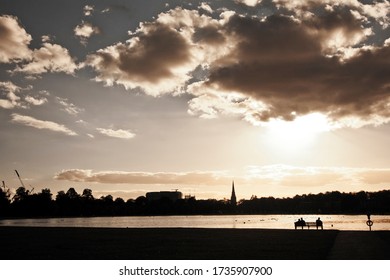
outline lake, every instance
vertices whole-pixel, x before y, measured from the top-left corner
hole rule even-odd
[[[172,228],[176,227],[187,228],[247,228],[270,229],[294,229],[293,222],[303,217],[306,222],[314,222],[319,216],[317,215],[209,215],[205,216],[197,215],[195,216],[152,216],[108,217],[59,218],[27,219],[10,219],[0,220],[0,226],[31,226],[54,227],[97,227],[120,228]],[[351,230],[368,230],[366,223],[367,219],[367,215],[320,215],[321,219],[324,224],[324,229]],[[372,214],[371,219],[374,223],[371,230],[390,230],[390,215],[376,216]]]

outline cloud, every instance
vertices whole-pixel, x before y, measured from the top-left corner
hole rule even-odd
[[[363,5],[356,1],[341,2],[334,0],[322,2],[316,1],[288,1],[276,1],[277,9],[268,16],[241,15],[232,11],[223,11],[218,20],[194,10],[178,8],[159,14],[155,21],[142,23],[135,32],[129,32],[131,38],[125,43],[119,43],[90,54],[84,64],[93,68],[97,74],[96,81],[104,82],[108,87],[118,83],[129,89],[141,89],[147,94],[154,96],[165,94],[177,95],[186,92],[194,97],[189,102],[188,113],[206,118],[215,118],[221,115],[236,115],[256,126],[277,120],[292,121],[302,116],[321,113],[334,127],[360,127],[366,125],[379,125],[390,121],[390,45],[386,40],[382,45],[370,43],[375,31],[374,25],[366,19],[379,20],[386,12],[380,14],[376,4]],[[291,12],[296,6],[301,12]],[[264,2],[256,1],[260,6]]]
[[[49,35],[45,35],[41,36],[41,38],[42,42],[47,43],[51,42],[52,41],[52,37]]]
[[[147,185],[178,185],[183,187],[187,186],[213,186],[213,187],[230,185],[233,180],[241,186],[241,193],[245,192],[250,193],[257,193],[261,191],[268,191],[282,193],[296,194],[296,190],[300,188],[305,188],[305,193],[317,191],[321,192],[334,190],[342,187],[346,190],[354,191],[353,190],[381,188],[390,183],[390,169],[380,169],[337,167],[301,167],[285,165],[269,165],[265,166],[249,166],[244,172],[240,174],[227,171],[214,171],[164,172],[135,172],[113,171],[105,171],[95,172],[91,170],[79,169],[74,169],[62,170],[53,177],[57,180],[63,180],[73,182],[89,183],[112,184]]]
[[[115,83],[122,84],[127,88],[132,89],[139,87],[151,95],[160,95],[161,93],[174,91],[180,85],[188,78],[186,71],[182,71],[181,67],[191,59],[188,49],[187,42],[176,32],[165,26],[156,24],[143,27],[144,33],[133,39],[127,44],[118,44],[99,51],[95,54],[89,56],[87,64],[93,67],[99,74],[96,81],[104,81],[107,85],[111,85]]]
[[[386,0],[384,1],[370,1],[373,3],[362,3],[362,1],[354,0],[302,0],[298,1],[282,0],[274,0],[274,2],[278,8],[285,8],[293,11],[298,14],[303,14],[312,11],[312,10],[324,8],[329,11],[333,11],[337,9],[348,9],[356,15],[359,15],[363,17],[368,17],[373,19],[385,28],[389,25],[390,2]]]
[[[63,72],[69,74],[73,74],[77,67],[73,59],[70,55],[67,49],[57,44],[52,44],[45,41],[40,49],[35,49],[32,53],[32,59],[29,61],[21,65],[16,67],[12,72],[18,72],[33,75],[37,75],[48,72]]]
[[[33,75],[37,75],[48,72],[64,72],[72,75],[77,68],[73,58],[69,54],[68,50],[57,44],[53,44],[49,43],[50,37],[46,35],[42,36],[43,46],[39,49],[32,50],[28,47],[32,38],[18,22],[16,17],[6,15],[4,16],[0,16],[0,36],[2,39],[0,42],[0,62],[7,63],[15,62],[19,64],[15,69],[8,72],[15,73],[19,72]]]
[[[31,56],[31,52],[28,47],[32,39],[31,35],[27,33],[23,27],[19,23],[17,17],[9,16],[10,15],[0,16],[0,63],[7,63],[29,59]]]
[[[257,166],[249,166],[247,169],[247,177],[250,182],[254,182],[259,181],[263,184],[284,186],[289,187],[314,187],[334,185],[341,182],[350,181],[351,175],[351,168],[319,167],[300,167],[277,164],[279,165]]]
[[[127,139],[131,139],[135,137],[136,135],[129,130],[125,130],[121,129],[115,130],[111,129],[97,128],[97,131],[104,135],[115,138]]]
[[[253,7],[261,3],[263,1],[261,0],[235,0],[236,3],[239,3],[244,4],[248,6]]]
[[[354,125],[361,126],[368,123],[377,124],[388,122],[390,118],[389,80],[390,68],[389,60],[390,50],[389,46],[359,48],[355,46],[366,39],[370,31],[361,27],[361,23],[349,13],[341,12],[328,12],[320,16],[298,21],[293,18],[281,15],[273,15],[263,19],[236,15],[231,16],[228,22],[221,27],[224,35],[232,48],[230,53],[210,64],[209,75],[206,80],[189,85],[188,91],[196,96],[196,100],[190,101],[190,112],[195,113],[197,107],[201,116],[221,111],[242,114],[244,119],[256,124],[274,119],[293,120],[298,116],[314,113],[322,113],[332,121],[345,125],[351,124],[350,120],[354,118],[358,120]],[[231,101],[222,103],[222,108],[217,102],[207,103],[205,99]],[[354,47],[354,53],[347,58],[342,50],[350,50]],[[239,99],[231,96],[242,95]]]
[[[83,12],[84,12],[84,16],[91,16],[94,11],[94,6],[92,5],[86,5],[85,7],[84,5]]]
[[[295,189],[300,187],[317,189],[322,191],[342,187],[345,189],[368,188],[372,188],[376,186],[383,186],[390,183],[390,169],[384,169],[340,167],[321,167],[315,166],[301,167],[278,164],[280,165],[254,166],[249,166],[246,171],[246,181],[254,184],[258,183],[267,186],[294,188]]]
[[[212,12],[213,14],[213,11],[209,4],[205,3],[207,2],[203,2],[199,5],[199,9],[202,10],[203,10],[211,14]]]
[[[30,96],[27,96],[24,100],[30,104],[37,106],[43,105],[44,104],[48,102],[47,98],[44,97],[42,98]]]
[[[21,99],[16,93],[22,90],[22,89],[11,82],[7,81],[9,82],[0,82],[0,92],[2,97],[4,94],[6,99],[1,98],[0,101],[0,107],[6,109],[12,109],[16,107],[20,107],[21,105],[20,101]]]
[[[92,35],[101,33],[99,28],[94,26],[90,23],[86,22],[83,21],[81,24],[76,26],[74,30],[76,36],[80,39],[82,44],[85,45],[87,44],[87,41]]]
[[[142,23],[135,32],[130,32],[131,38],[125,43],[119,43],[100,50],[88,57],[85,64],[93,68],[98,74],[95,80],[103,82],[107,85],[120,84],[129,89],[141,88],[146,94],[157,96],[167,93],[180,94],[185,84],[191,77],[190,73],[207,57],[217,55],[216,51],[207,54],[200,49],[204,47],[201,42],[196,45],[192,44],[192,36],[194,32],[194,26],[200,28],[213,21],[210,17],[200,16],[198,12],[177,8],[166,13],[161,13],[155,21]]]
[[[69,102],[68,99],[64,98],[56,97],[56,100],[59,104],[63,106],[63,109],[61,109],[71,115],[75,116],[79,114],[81,112],[85,110],[83,109],[78,107],[72,103]]]
[[[65,126],[54,122],[48,121],[39,120],[29,116],[26,116],[15,113],[11,115],[12,119],[11,122],[40,129],[51,130],[51,131],[63,133],[67,135],[73,136],[77,135],[77,133],[69,129]]]
[[[390,180],[390,169],[368,169],[370,170],[365,170],[361,171],[358,175],[359,176],[361,181],[367,184],[379,184],[384,183],[389,184]]]
[[[48,93],[44,91],[39,92],[39,94],[31,95],[18,96],[18,92],[29,90],[33,88],[30,86],[26,88],[22,88],[16,85],[11,82],[7,81],[8,82],[0,82],[0,91],[1,95],[5,96],[5,99],[0,99],[0,107],[6,109],[21,108],[25,109],[29,108],[29,105],[39,106],[44,104],[48,102],[47,98],[41,95],[47,95]]]
[[[76,182],[91,182],[109,184],[170,184],[174,185],[183,184],[195,185],[200,184],[206,184],[211,185],[220,183],[220,174],[217,172],[186,172],[180,173],[160,172],[156,173],[146,172],[124,172],[116,171],[94,172],[92,170],[74,169],[64,170],[55,175],[55,180],[64,180]]]

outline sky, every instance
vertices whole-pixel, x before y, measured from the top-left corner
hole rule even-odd
[[[390,183],[390,18],[390,1],[293,0],[141,1],[104,1],[2,0],[0,7],[0,177],[13,192],[21,185],[14,171],[18,170],[26,187],[37,192],[47,187],[54,193],[74,187],[79,193],[89,187],[96,198],[108,194],[126,199],[139,197],[149,191],[177,190],[200,199],[214,198],[218,199],[229,198],[233,179],[238,200],[256,196],[291,197],[295,195],[332,191],[351,192],[389,189]]]

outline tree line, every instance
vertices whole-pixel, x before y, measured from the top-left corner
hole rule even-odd
[[[78,217],[101,216],[126,216],[149,215],[196,215],[219,214],[348,214],[390,214],[390,190],[371,192],[343,193],[336,191],[317,194],[297,195],[291,198],[257,197],[253,196],[248,200],[240,200],[236,205],[232,205],[229,200],[218,200],[214,199],[198,200],[192,198],[173,201],[167,198],[150,201],[144,196],[140,196],[135,199],[125,200],[119,197],[115,199],[110,195],[95,198],[91,189],[86,188],[80,195],[74,188],[70,188],[66,191],[59,191],[54,198],[49,188],[42,189],[40,193],[33,193],[21,186],[12,197],[9,189],[0,189],[0,217]]]

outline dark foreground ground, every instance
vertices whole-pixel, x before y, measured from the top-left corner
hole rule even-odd
[[[55,228],[33,227],[0,227],[0,259],[51,259],[64,260],[107,259],[111,260],[120,259],[177,259],[181,260],[228,259],[272,259],[281,260],[288,259],[297,260],[350,259],[390,259],[390,231],[367,232],[326,230],[322,231],[312,230],[277,230],[245,229],[218,229],[158,228],[154,229],[146,228],[139,229],[121,228]]]

